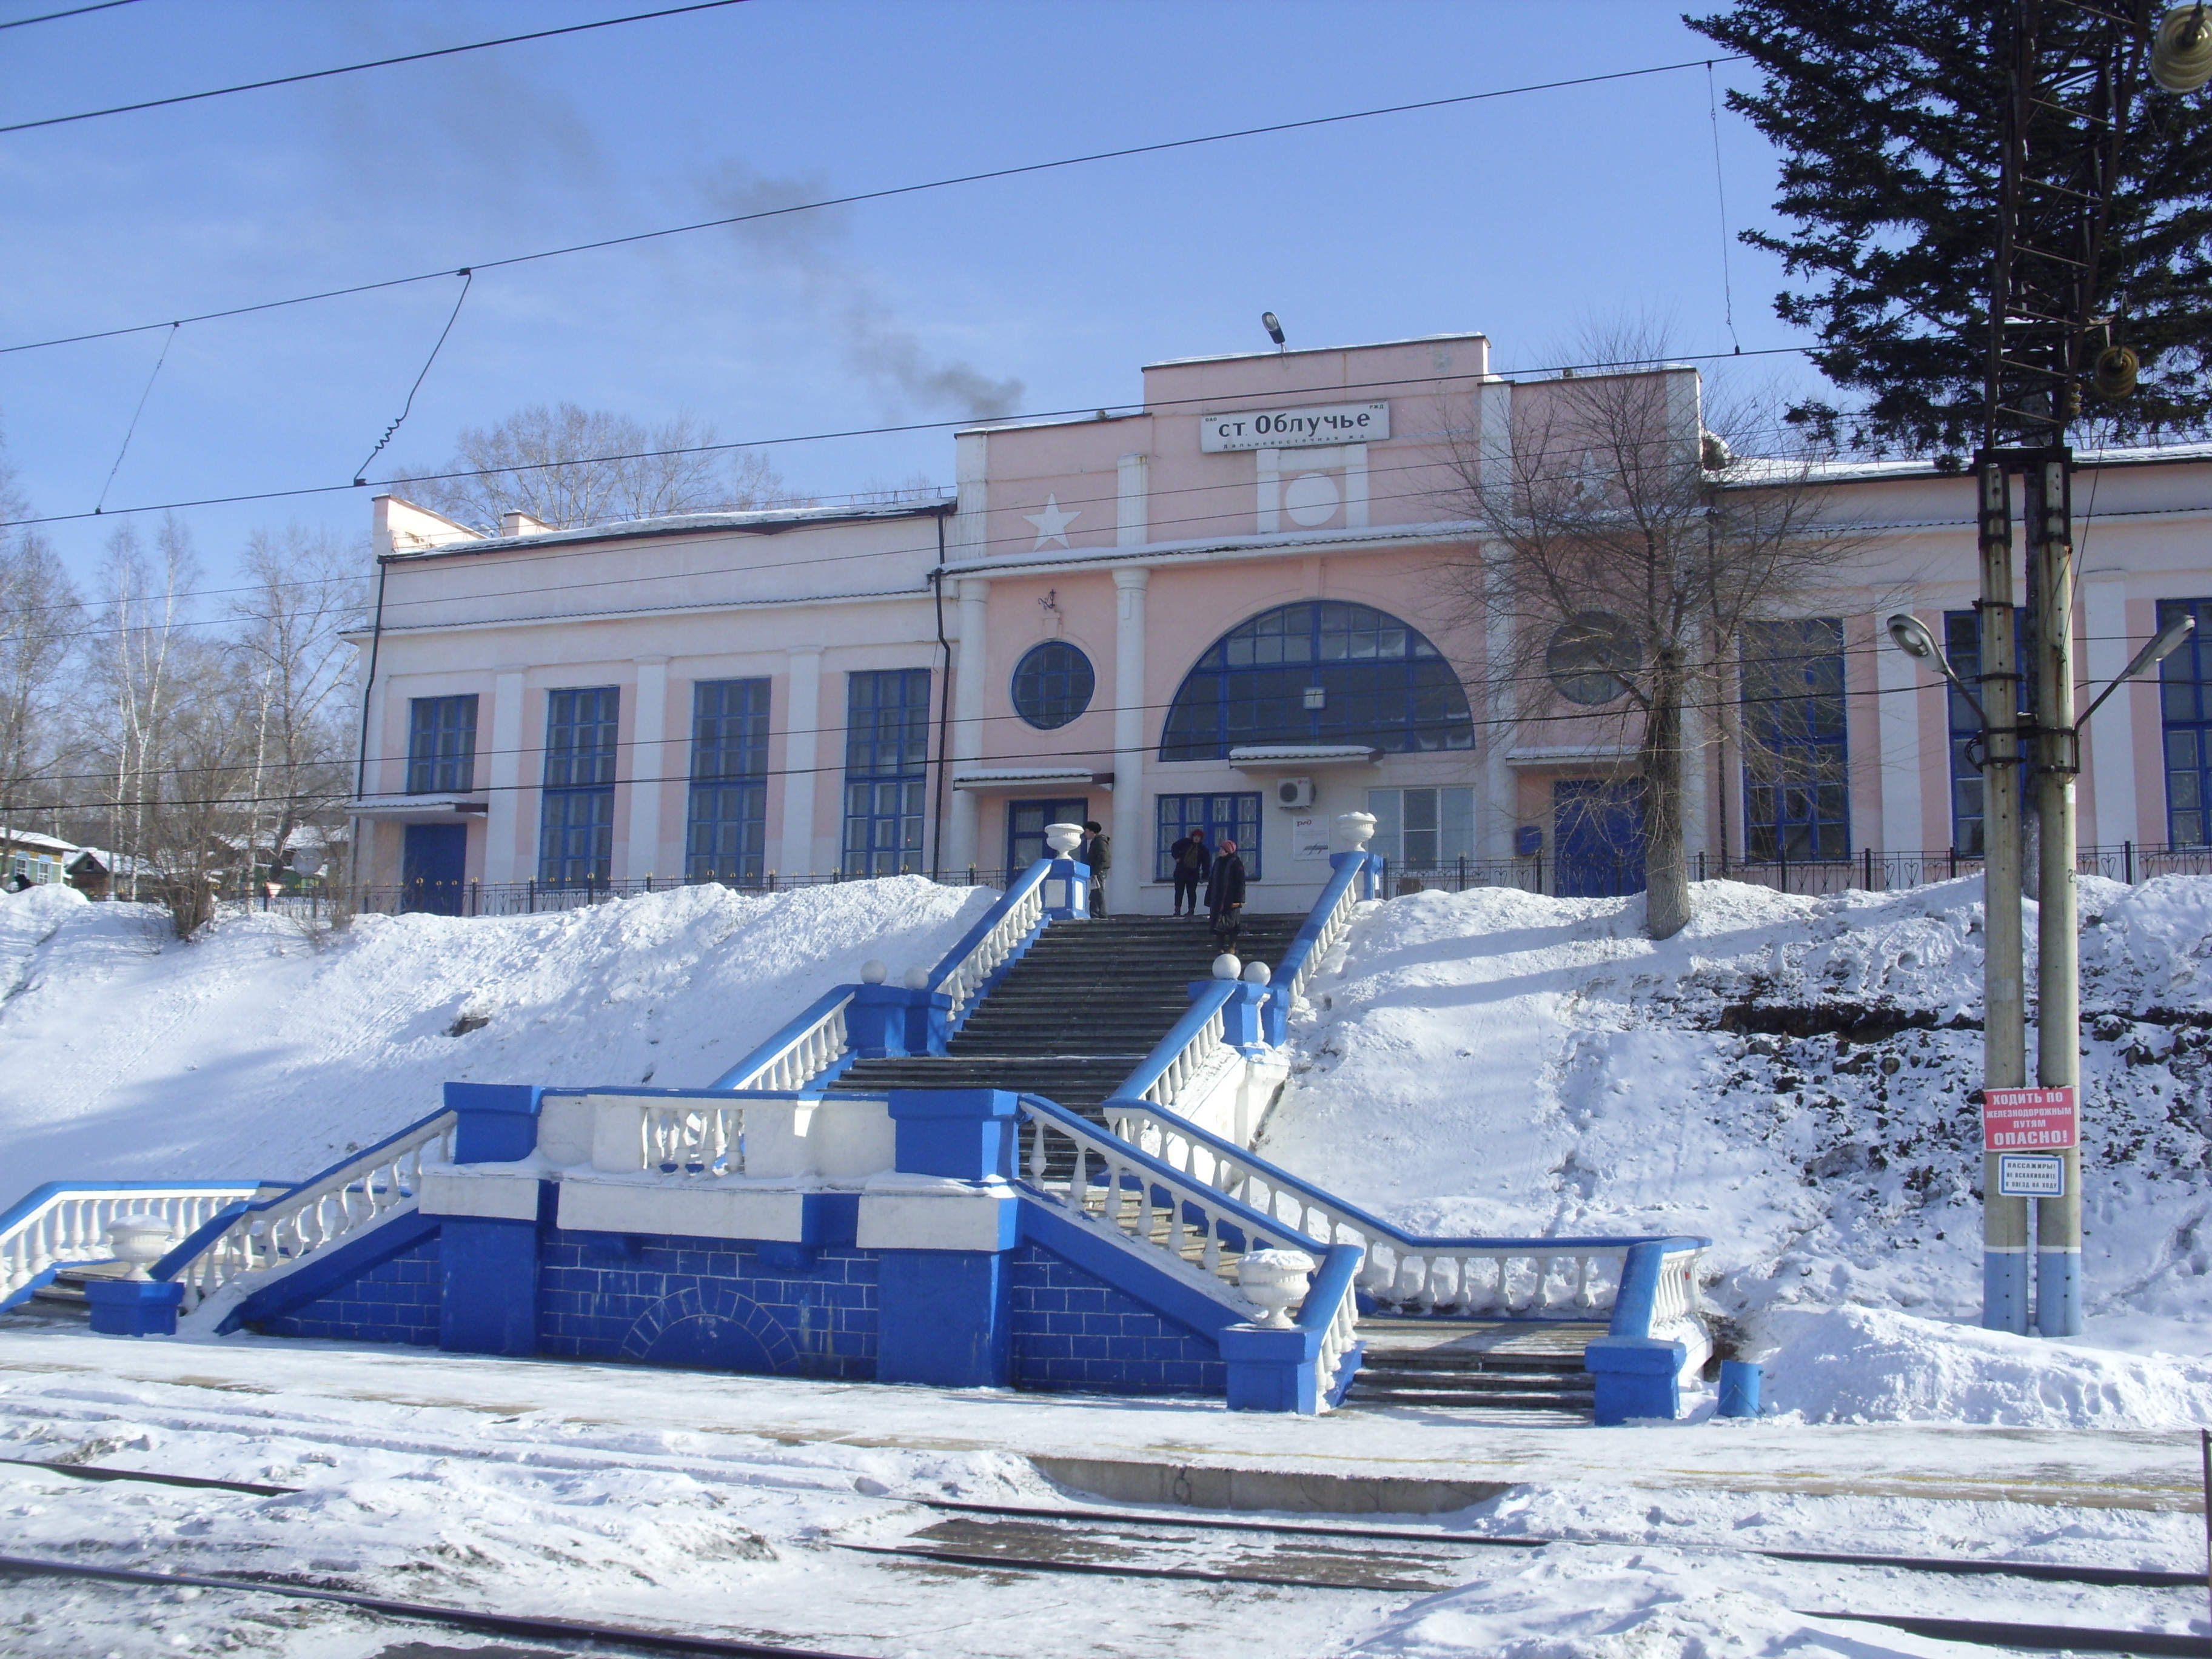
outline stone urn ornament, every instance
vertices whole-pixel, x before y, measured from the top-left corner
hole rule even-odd
[[[140,1282],[149,1280],[149,1267],[167,1255],[173,1244],[170,1221],[157,1213],[133,1211],[112,1218],[105,1230],[112,1255],[129,1266],[125,1278]]]
[[[1357,852],[1365,850],[1377,827],[1377,820],[1374,815],[1363,811],[1352,811],[1337,815],[1334,823],[1334,836],[1336,850],[1342,852]]]
[[[1063,857],[1070,856],[1081,842],[1085,832],[1082,824],[1057,823],[1046,826],[1044,833],[1046,842],[1057,855]]]
[[[1310,1254],[1292,1249],[1270,1249],[1245,1253],[1237,1262],[1238,1285],[1247,1298],[1261,1307],[1262,1314],[1254,1323],[1265,1328],[1286,1329],[1292,1326],[1286,1310],[1302,1302],[1316,1264]]]

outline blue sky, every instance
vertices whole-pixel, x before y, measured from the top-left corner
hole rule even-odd
[[[0,344],[131,325],[802,199],[1268,122],[1709,56],[1666,4],[1070,0],[752,0],[725,9],[0,137],[0,200],[9,250]],[[1540,366],[1591,319],[1662,316],[1681,350],[1728,350],[1707,74],[1704,69],[1116,161],[514,267],[481,275],[409,421],[370,475],[441,461],[457,429],[562,398],[655,422],[685,410],[732,441],[963,417],[993,402],[1022,411],[1133,402],[1144,361],[1263,347],[1262,308],[1304,347],[1480,329],[1502,369]],[[0,356],[0,418],[21,489],[46,514],[239,492],[345,483],[400,406],[456,295],[453,278],[179,330],[113,483],[106,482],[166,331]],[[0,32],[0,119],[25,119],[647,9],[623,0],[143,0],[102,13]],[[777,446],[768,452],[794,487],[827,494],[951,474],[950,439],[939,431]],[[214,574],[254,526],[293,521],[366,535],[366,490],[183,514]],[[1718,125],[1732,228],[1768,222],[1775,159],[1757,133],[1723,109]],[[1778,264],[1739,245],[1731,252],[1735,334],[1746,350],[1800,343],[1772,314]],[[89,573],[112,523],[73,521],[48,532],[80,573]],[[57,9],[60,0],[0,0],[0,21]],[[1788,356],[1760,366],[1802,385],[1809,371]]]

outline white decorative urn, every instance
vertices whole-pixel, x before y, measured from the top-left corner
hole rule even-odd
[[[114,1217],[105,1229],[112,1255],[129,1266],[128,1279],[145,1282],[149,1277],[149,1268],[169,1251],[173,1243],[170,1221],[157,1213],[134,1212]]]
[[[1064,856],[1071,854],[1081,842],[1084,833],[1083,825],[1066,823],[1059,823],[1047,825],[1044,832],[1046,842],[1058,855]]]
[[[1352,811],[1337,815],[1334,823],[1335,849],[1341,852],[1364,851],[1377,826],[1377,820],[1374,815],[1363,811]]]
[[[1247,1298],[1261,1307],[1263,1314],[1254,1323],[1267,1328],[1290,1328],[1291,1322],[1285,1310],[1303,1301],[1316,1264],[1310,1255],[1297,1250],[1271,1249],[1246,1253],[1239,1259],[1237,1271],[1239,1286]]]

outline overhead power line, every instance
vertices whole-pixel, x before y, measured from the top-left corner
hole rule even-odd
[[[27,17],[0,21],[0,29],[9,29],[50,21],[55,21],[111,9],[134,3],[134,0],[97,0],[98,3]]]
[[[201,100],[303,82],[374,69],[427,60],[490,48],[743,3],[745,0],[695,0],[692,3],[648,12],[417,52],[79,112],[0,125],[0,134],[17,132]]]
[[[1530,94],[1705,68],[1708,62],[1740,62],[1740,55],[1713,60],[1701,58],[1663,65],[1541,82],[1273,124],[992,169],[914,184],[897,185],[570,245],[518,255],[467,262],[471,270],[483,271],[834,207],[897,198],[935,190],[1220,143]],[[183,323],[210,321],[432,281],[451,276],[456,267],[450,264],[432,270],[154,322],[0,346],[2,355],[114,337]]]

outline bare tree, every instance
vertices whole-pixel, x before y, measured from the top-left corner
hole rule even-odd
[[[57,806],[58,775],[83,747],[83,734],[73,720],[71,673],[78,653],[83,623],[82,599],[51,548],[33,530],[0,538],[0,826],[27,828],[27,817],[33,808]],[[0,464],[0,519],[21,519],[28,511],[5,465]]]
[[[566,403],[526,406],[489,428],[463,428],[453,459],[426,474],[401,473],[391,482],[410,499],[489,534],[495,533],[501,514],[517,510],[558,528],[719,510],[744,510],[774,504],[782,497],[783,483],[764,456],[748,451],[697,453],[717,441],[714,429],[685,413],[652,428],[624,416]]]
[[[108,715],[106,772],[112,790],[108,811],[107,843],[126,865],[117,872],[122,896],[137,899],[143,871],[152,853],[152,813],[168,757],[168,736],[182,690],[195,684],[179,660],[189,592],[199,571],[186,532],[173,519],[165,519],[157,534],[155,561],[149,560],[132,525],[121,526],[109,538],[100,578],[101,645],[94,674]]]
[[[1575,347],[1583,359],[1633,367],[1516,386],[1510,433],[1487,432],[1454,444],[1447,512],[1486,523],[1483,553],[1439,568],[1449,608],[1484,630],[1493,707],[1509,727],[1522,724],[1622,752],[1604,783],[1616,802],[1642,811],[1649,934],[1667,938],[1691,920],[1686,782],[1691,757],[1732,730],[1741,741],[1751,736],[1735,719],[1745,640],[1760,626],[1794,617],[1863,545],[1822,522],[1811,459],[1737,459],[1725,437],[1735,420],[1705,409],[1696,372],[1666,366],[1665,340],[1646,327],[1588,337]]]

